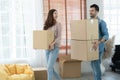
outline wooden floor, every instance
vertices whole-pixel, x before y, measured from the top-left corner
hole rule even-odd
[[[87,63],[82,63],[81,73],[81,77],[79,78],[65,79],[61,79],[64,80],[94,80],[93,77],[92,71],[90,66],[89,63],[85,62]],[[120,71],[116,72],[116,73],[111,71],[109,68],[104,74],[103,76],[103,80],[120,80]],[[58,62],[55,66],[56,72],[57,70],[59,74],[59,69]],[[56,80],[55,78],[54,80]]]

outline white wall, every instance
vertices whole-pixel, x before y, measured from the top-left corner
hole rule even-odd
[[[97,4],[98,5],[100,9],[99,16],[102,20],[103,18],[103,0],[87,0],[87,4],[86,2],[87,6],[87,19],[91,18],[90,17],[89,13],[90,5],[93,4]]]

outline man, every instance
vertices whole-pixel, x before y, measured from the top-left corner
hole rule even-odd
[[[99,40],[95,41],[93,47],[95,50],[99,47],[99,60],[97,60],[91,61],[91,66],[93,70],[94,76],[94,80],[102,80],[101,77],[102,76],[101,73],[101,68],[100,67],[101,61],[104,51],[105,44],[104,43],[107,39],[108,41],[109,36],[108,31],[106,24],[106,22],[102,20],[98,17],[99,10],[99,6],[95,4],[94,4],[90,6],[90,15],[91,19],[98,19],[98,23],[99,23],[98,27],[99,31]]]

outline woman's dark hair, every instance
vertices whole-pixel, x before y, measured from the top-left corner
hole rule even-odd
[[[56,9],[53,9],[49,10],[47,18],[45,22],[44,27],[43,29],[46,30],[56,24],[56,20],[54,19],[53,14],[56,10],[57,11]]]
[[[89,7],[91,8],[95,8],[95,10],[99,12],[99,6],[97,4],[93,4]]]

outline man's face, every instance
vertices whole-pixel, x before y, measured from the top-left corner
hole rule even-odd
[[[95,18],[97,15],[98,13],[99,12],[94,9],[96,8],[90,8],[90,16],[91,18]]]

